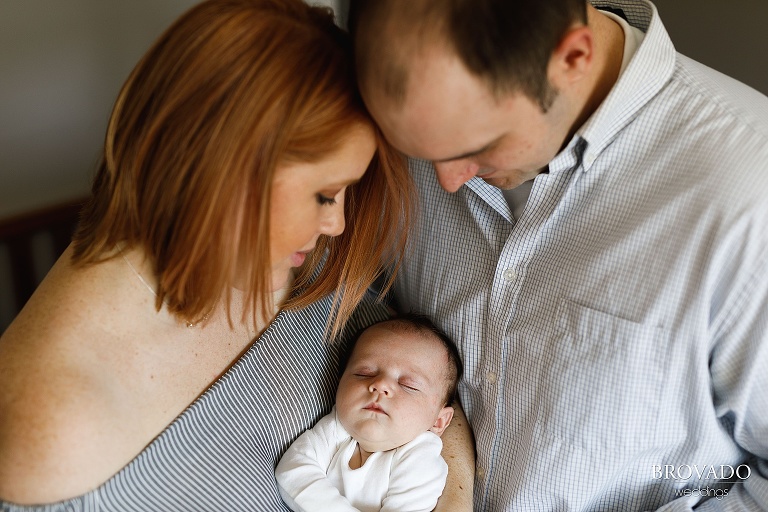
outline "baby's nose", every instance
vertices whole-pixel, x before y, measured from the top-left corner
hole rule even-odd
[[[377,392],[384,395],[388,397],[392,394],[392,386],[388,385],[383,379],[379,379],[369,385],[369,392],[373,393]]]

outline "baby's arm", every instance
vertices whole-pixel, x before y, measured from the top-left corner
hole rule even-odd
[[[445,486],[448,470],[447,466],[441,455],[442,442],[439,437],[429,431],[418,437],[413,441],[399,448],[391,469],[389,490],[382,503],[381,512],[427,512],[432,511]]]
[[[281,496],[287,505],[295,512],[326,511],[330,510],[342,512],[358,512],[328,479],[326,473],[337,447],[334,411],[320,420],[312,429],[306,431],[291,445],[278,463],[275,474]]]

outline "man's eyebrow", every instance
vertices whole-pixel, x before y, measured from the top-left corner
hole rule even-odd
[[[491,149],[501,140],[503,136],[499,136],[499,137],[495,139],[481,148],[474,150],[455,156],[448,158],[433,160],[434,163],[443,163],[458,160],[475,156],[483,153]]]

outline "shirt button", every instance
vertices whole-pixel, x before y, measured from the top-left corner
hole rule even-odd
[[[590,166],[595,162],[596,158],[594,154],[592,153],[587,153],[584,159],[585,163],[589,166]]]
[[[502,275],[505,281],[510,282],[514,281],[517,277],[517,273],[515,269],[513,268],[508,268],[503,271]]]
[[[477,467],[476,470],[476,477],[482,480],[484,479],[486,475],[486,471],[481,467]]]
[[[496,384],[497,380],[497,376],[495,372],[490,371],[488,372],[487,373],[487,381],[491,384]]]

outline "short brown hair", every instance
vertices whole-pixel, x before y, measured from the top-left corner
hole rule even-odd
[[[356,45],[356,56],[362,78],[370,83],[385,83],[385,91],[395,100],[403,100],[407,77],[402,55],[398,55],[397,46],[401,41],[414,42],[425,35],[441,37],[451,46],[468,70],[484,80],[496,94],[520,91],[547,109],[553,94],[547,75],[547,66],[552,53],[570,26],[575,22],[587,23],[586,0],[350,0],[349,27]],[[369,76],[376,71],[377,77]]]
[[[243,269],[251,287],[247,295],[255,316],[258,300],[267,308],[271,295],[269,236],[270,189],[275,169],[283,162],[316,160],[336,151],[355,125],[371,122],[356,88],[349,37],[335,25],[329,9],[309,6],[300,0],[208,0],[192,8],[167,29],[130,74],[117,99],[109,122],[102,160],[74,239],[74,263],[94,263],[109,257],[118,243],[145,249],[158,274],[157,309],[165,303],[171,312],[186,320],[198,320],[220,300],[229,301],[237,253],[252,255],[253,267]],[[294,307],[341,289],[348,293],[335,299],[338,314],[333,332],[337,332],[384,264],[402,256],[404,231],[395,227],[406,224],[412,208],[413,191],[405,160],[378,135],[378,151],[363,179],[346,193],[347,232],[336,240],[320,239],[312,263],[327,252],[327,259],[320,275],[311,279],[314,269],[308,264],[296,280],[303,293],[295,295],[287,306]]]

